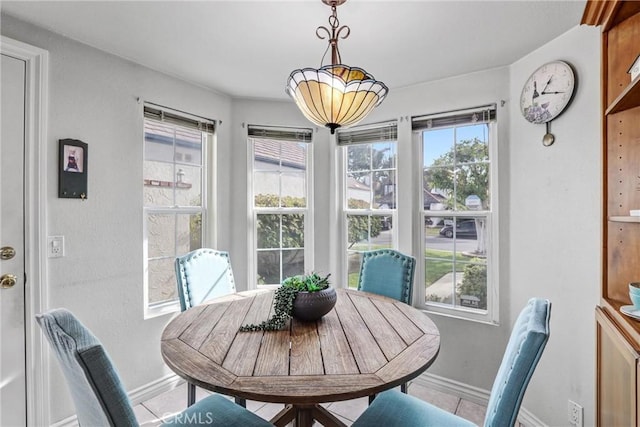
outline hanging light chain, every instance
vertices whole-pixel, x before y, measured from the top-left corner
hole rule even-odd
[[[337,16],[337,7],[336,2],[332,2],[331,5],[332,14],[329,16],[328,21],[331,28],[331,32],[327,27],[319,26],[316,31],[317,37],[323,40],[329,37],[329,46],[332,54],[331,61],[331,65],[336,65],[341,63],[341,59],[338,46],[338,42],[339,38],[346,39],[350,33],[350,29],[347,25],[340,26],[339,20]],[[326,54],[326,50],[321,61],[321,66]],[[341,35],[344,29],[345,33]],[[323,34],[323,30],[326,35]]]

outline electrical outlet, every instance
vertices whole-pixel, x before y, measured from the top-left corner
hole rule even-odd
[[[48,257],[51,258],[63,257],[65,255],[64,250],[64,236],[48,236]]]
[[[577,427],[583,427],[583,407],[569,399],[568,404],[568,419],[570,424]]]

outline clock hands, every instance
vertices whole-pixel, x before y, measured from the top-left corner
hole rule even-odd
[[[563,91],[546,91],[546,89],[552,80],[553,76],[552,74],[548,79],[541,92],[540,91],[540,95],[549,94],[555,94],[566,93]]]
[[[545,85],[542,90],[543,95],[544,94],[547,86],[549,85],[553,77],[553,75],[551,75],[547,81]]]

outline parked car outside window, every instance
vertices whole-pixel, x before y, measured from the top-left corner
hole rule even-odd
[[[477,235],[475,223],[475,220],[465,220],[457,222],[457,225],[455,234],[457,238],[469,238],[476,239]],[[449,224],[444,226],[440,231],[439,234],[448,238],[453,238],[454,235],[453,224]]]

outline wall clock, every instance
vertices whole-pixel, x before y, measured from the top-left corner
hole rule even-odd
[[[547,146],[553,144],[554,138],[550,131],[549,123],[563,112],[571,102],[575,89],[575,75],[571,66],[563,61],[552,61],[541,66],[533,72],[524,85],[521,93],[520,104],[521,113],[525,119],[534,124],[547,124],[547,132],[543,139],[543,144]]]

